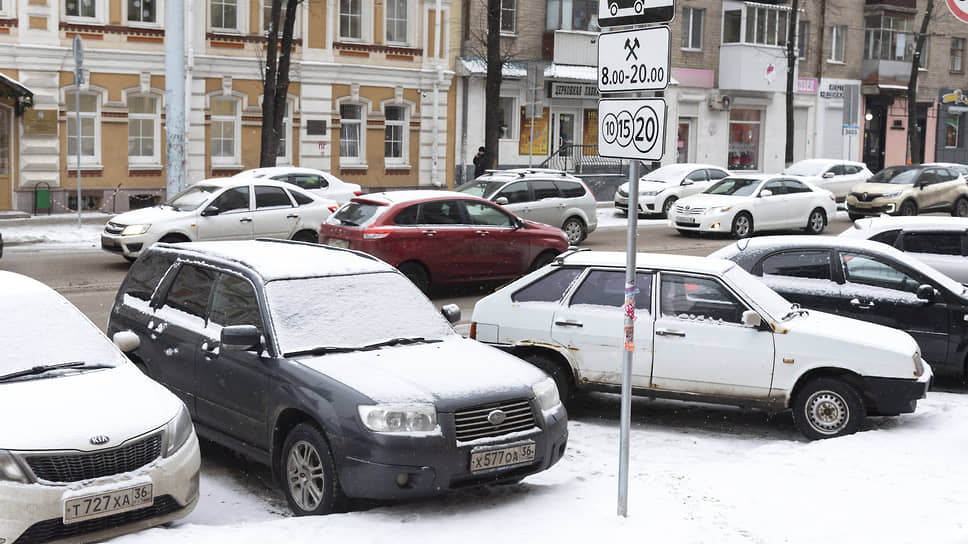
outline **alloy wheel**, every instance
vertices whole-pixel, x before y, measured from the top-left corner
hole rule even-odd
[[[319,453],[313,445],[306,441],[300,440],[293,445],[288,456],[286,469],[287,481],[292,499],[303,511],[314,511],[322,501],[326,484],[323,466]]]

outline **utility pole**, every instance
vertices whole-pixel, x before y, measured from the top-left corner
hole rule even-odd
[[[792,0],[791,12],[787,34],[787,72],[786,95],[786,134],[785,157],[785,165],[791,164],[794,160],[794,147],[795,133],[794,110],[795,74],[798,54],[796,46],[798,39],[798,8],[799,0]]]
[[[165,120],[166,136],[166,169],[167,173],[166,192],[167,198],[171,198],[185,187],[185,169],[186,159],[185,140],[185,58],[184,7],[183,0],[168,0],[166,4],[164,41],[165,53],[166,116]]]

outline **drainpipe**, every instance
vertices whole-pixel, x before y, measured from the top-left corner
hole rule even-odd
[[[431,181],[433,185],[438,187],[442,185],[439,175],[439,164],[438,166],[439,154],[438,148],[439,140],[439,110],[440,106],[439,93],[439,88],[443,78],[443,74],[440,59],[442,29],[442,9],[441,0],[436,0],[435,5],[435,31],[434,54],[435,69],[436,73],[433,85],[432,150],[432,162]]]
[[[167,198],[171,197],[184,188],[185,144],[185,33],[184,26],[185,11],[183,0],[169,0],[166,4],[165,36],[164,43],[165,48],[166,90],[166,152],[167,180],[166,184]]]
[[[461,132],[460,161],[459,183],[465,182],[466,168],[466,151],[468,139],[468,129],[467,125],[468,121],[468,88],[470,81],[470,77],[465,75],[461,77],[463,81],[462,92],[461,122],[462,130]]]

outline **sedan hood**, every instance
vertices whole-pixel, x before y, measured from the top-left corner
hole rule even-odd
[[[171,207],[167,206],[154,206],[154,207],[138,209],[119,214],[113,217],[110,221],[113,223],[125,225],[140,224],[151,224],[160,222],[176,217],[182,217],[193,212],[188,212],[178,211]]]
[[[672,184],[649,180],[640,179],[638,184],[639,192],[652,191],[660,191],[668,189],[673,186]],[[626,182],[618,187],[626,193],[629,191],[629,182]]]
[[[705,209],[715,207],[737,205],[741,200],[749,197],[741,197],[726,195],[717,195],[702,193],[686,197],[676,202],[677,206],[684,206],[688,205],[692,208],[703,208]]]
[[[884,194],[908,189],[912,187],[912,184],[877,183],[864,182],[851,187],[851,192],[860,193],[867,192],[873,194]]]
[[[440,411],[449,411],[472,404],[480,404],[512,398],[533,398],[531,386],[542,380],[546,375],[535,367],[497,349],[463,338],[453,338],[436,343],[391,347],[377,350],[325,355],[300,361],[305,365],[360,392],[377,403],[434,403]]]
[[[0,420],[0,449],[28,451],[47,450],[67,450],[94,451],[116,447],[125,441],[161,427],[177,415],[182,402],[161,385],[144,376],[133,364],[126,363],[116,368],[88,371],[83,373],[10,382],[0,384],[0,413],[5,414]],[[91,445],[91,438],[100,434],[111,439],[106,444],[95,446]]]

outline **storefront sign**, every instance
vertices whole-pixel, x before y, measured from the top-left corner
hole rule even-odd
[[[528,118],[526,108],[522,107],[520,113],[520,120],[519,155],[548,155],[550,108],[544,107],[541,117]],[[532,121],[534,124],[534,146],[531,145],[531,138],[532,134],[531,125]]]
[[[798,77],[795,93],[804,94],[816,94],[818,87],[818,80],[815,78]]]
[[[844,89],[845,85],[841,83],[829,83],[826,88],[820,91],[820,97],[827,99],[844,99]]]
[[[24,112],[23,117],[24,134],[43,135],[57,135],[57,110],[44,110],[32,109]]]
[[[968,105],[968,96],[960,89],[955,89],[948,92],[942,92],[941,103],[959,106],[964,106]]]
[[[568,83],[552,82],[551,98],[598,98],[599,93],[596,85],[589,85],[574,83]]]

